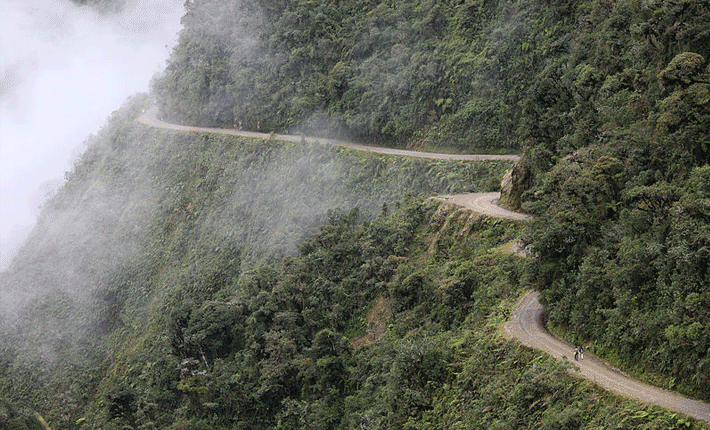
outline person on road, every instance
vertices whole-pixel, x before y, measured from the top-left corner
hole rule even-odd
[[[584,347],[580,347],[579,350],[579,355],[581,360],[585,359],[584,358]]]
[[[575,347],[574,352],[574,360],[577,361],[578,361],[579,353],[579,348]]]

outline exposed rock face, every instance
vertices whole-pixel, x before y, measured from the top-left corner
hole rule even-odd
[[[501,193],[501,198],[503,198],[503,196],[507,196],[511,193],[512,187],[512,168],[508,170],[507,170],[503,177],[501,181],[500,189]]]
[[[527,190],[532,187],[532,175],[527,165],[522,163],[518,162],[503,176],[501,183],[501,196],[498,204],[502,207],[511,210],[521,210],[521,195]]]

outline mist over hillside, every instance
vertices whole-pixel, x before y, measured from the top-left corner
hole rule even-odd
[[[710,13],[704,1],[447,1],[361,2],[240,0],[186,2],[182,30],[165,68],[151,83],[151,92],[130,98],[89,140],[62,185],[43,206],[39,220],[8,269],[0,274],[0,427],[39,428],[38,412],[53,428],[136,429],[575,428],[708,428],[691,418],[617,397],[567,375],[567,365],[501,338],[499,328],[523,289],[540,289],[552,331],[639,377],[699,399],[710,400],[710,265],[710,140]],[[380,155],[321,145],[162,130],[139,124],[135,119],[155,102],[166,121],[252,130],[310,132],[396,146],[459,151],[523,151],[519,163],[434,161]],[[503,204],[534,216],[531,222],[497,220],[426,199],[435,194],[496,190],[500,183]],[[520,238],[528,257],[507,252]]]
[[[131,95],[148,89],[150,78],[162,69],[169,50],[175,41],[183,6],[180,0],[118,1],[77,4],[67,1],[25,0],[8,0],[3,3],[3,12],[0,18],[0,146],[2,167],[0,177],[0,269],[4,270],[35,223],[40,205],[64,183],[64,173],[71,169],[72,162],[86,148],[82,143],[90,133],[96,133],[112,112]]]
[[[92,374],[107,365],[106,341],[117,332],[123,332],[126,340],[138,336],[154,318],[163,318],[177,302],[200,303],[208,297],[229,293],[245,271],[298,254],[297,245],[315,233],[328,218],[330,210],[357,208],[364,219],[374,218],[384,206],[407,194],[419,196],[489,188],[511,163],[503,162],[464,163],[421,160],[385,156],[321,145],[244,139],[200,133],[189,134],[155,130],[138,123],[135,118],[148,106],[149,98],[142,94],[114,114],[98,134],[87,141],[87,150],[79,157],[62,188],[44,206],[37,225],[1,280],[3,356],[18,372],[7,373],[2,392],[17,392],[27,404],[55,403],[60,395],[81,403],[80,392],[94,392],[103,378],[89,378],[66,394],[66,378]],[[41,384],[52,388],[39,398],[32,388]],[[33,369],[32,377],[19,369]]]
[[[212,1],[200,0],[189,2],[182,32],[165,71],[153,84],[163,115],[173,120],[203,125],[240,126],[261,131],[300,130],[304,132],[410,146],[429,145],[446,146],[460,151],[520,149],[522,141],[516,135],[522,104],[535,75],[552,53],[532,48],[561,38],[571,24],[573,8],[565,2],[418,2],[264,2],[249,0]]]

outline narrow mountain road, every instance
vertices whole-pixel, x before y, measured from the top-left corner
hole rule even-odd
[[[490,192],[488,193],[472,193],[441,196],[435,197],[435,199],[451,203],[494,218],[502,218],[516,220],[532,220],[531,216],[503,209],[496,204],[500,196],[500,192]]]
[[[544,323],[544,309],[538,300],[539,292],[529,292],[519,301],[514,310],[509,321],[504,325],[505,332],[511,337],[532,348],[543,350],[559,360],[572,362],[575,366],[572,373],[592,381],[601,387],[625,396],[686,414],[698,419],[710,422],[710,405],[702,402],[690,399],[679,394],[648,385],[631,378],[586,351],[584,360],[574,361],[574,346],[567,343],[551,335],[547,330]]]
[[[589,380],[608,390],[645,402],[683,413],[704,421],[710,422],[710,405],[690,399],[675,393],[645,384],[624,375],[620,370],[616,369],[587,353],[584,360],[573,361],[573,346],[551,335],[547,330],[544,323],[544,309],[538,300],[539,292],[529,292],[519,302],[513,310],[510,321],[505,323],[504,332],[524,345],[547,352],[560,361],[570,361],[575,365],[572,373]],[[515,155],[476,155],[442,154],[402,150],[365,145],[346,141],[289,135],[259,133],[230,129],[184,126],[165,122],[157,118],[157,112],[154,108],[145,111],[138,121],[149,126],[177,131],[217,133],[244,137],[297,142],[316,142],[384,154],[443,160],[497,160],[516,161],[520,158]],[[516,220],[532,220],[531,216],[501,209],[496,203],[501,193],[470,193],[468,194],[440,196],[435,199],[457,205],[488,216]]]
[[[300,142],[305,141],[350,148],[358,150],[383,154],[404,156],[429,159],[444,160],[460,160],[473,161],[486,160],[515,161],[519,160],[519,155],[475,154],[445,154],[406,150],[366,145],[354,142],[297,135],[271,134],[232,129],[186,126],[164,122],[157,117],[157,108],[149,108],[137,120],[146,125],[158,128],[179,131],[212,133],[245,137],[263,139],[267,140],[272,138],[279,141]]]

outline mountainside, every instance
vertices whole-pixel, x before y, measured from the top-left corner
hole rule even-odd
[[[617,397],[568,376],[565,365],[502,338],[497,331],[523,288],[539,288],[554,331],[641,377],[705,400],[710,400],[710,67],[710,10],[705,0],[487,1],[366,1],[188,0],[183,31],[164,72],[154,79],[151,95],[138,95],[114,113],[67,175],[67,183],[44,205],[39,222],[8,270],[0,274],[0,429],[188,429],[283,428],[708,428],[705,423]],[[521,161],[437,161],[382,155],[323,145],[154,129],[135,120],[155,100],[165,119],[186,124],[327,135],[405,147],[522,152]],[[497,190],[502,178],[503,204],[533,215],[533,221],[496,220],[425,198],[433,195]],[[505,251],[521,236],[527,258]]]
[[[313,235],[326,220],[339,218],[338,209],[346,210],[351,224],[363,217],[369,220],[403,198],[464,191],[489,190],[511,162],[434,161],[381,155],[323,145],[253,140],[202,133],[175,133],[152,129],[134,121],[147,102],[142,95],[114,114],[99,135],[89,139],[84,153],[67,177],[67,184],[44,206],[39,223],[8,270],[1,275],[3,377],[0,390],[39,410],[81,415],[107,372],[118,371],[110,364],[129,347],[120,340],[152,336],[167,329],[165,315],[190,306],[200,308],[207,301],[231,296],[243,273],[273,262],[278,270],[283,257],[297,255],[299,243]],[[62,427],[72,424],[69,415],[61,420]]]
[[[430,1],[317,1],[201,0],[186,2],[185,25],[165,71],[153,84],[161,109],[168,119],[198,125],[238,126],[267,132],[291,129],[397,144],[449,146],[461,151],[518,149],[522,146],[517,131],[524,102],[546,60],[556,54],[549,49],[575,25],[573,7],[566,2]]]
[[[664,2],[611,2],[608,7],[580,8],[583,26],[571,36],[566,48],[539,81],[537,111],[533,118],[539,125],[519,165],[512,171],[510,204],[519,204],[536,217],[525,239],[535,257],[528,272],[542,291],[552,325],[578,344],[590,344],[609,359],[668,388],[675,388],[703,399],[710,399],[710,289],[709,250],[710,228],[710,75],[708,65],[710,26],[710,12],[705,1],[668,1]]]
[[[593,345],[617,363],[667,375],[664,384],[707,399],[710,394],[710,303],[708,257],[708,163],[710,155],[710,10],[705,0],[636,1],[428,1],[424,2],[222,1],[189,1],[182,34],[165,71],[153,84],[165,116],[182,122],[233,125],[269,130],[296,129],[350,135],[395,145],[456,148],[461,151],[519,149],[524,155],[504,180],[502,203],[536,216],[524,240],[534,257],[526,275],[542,291],[554,327],[576,341]]]
[[[701,424],[655,407],[640,405],[579,383],[566,373],[566,366],[502,339],[498,332],[519,292],[524,259],[507,251],[526,221],[497,220],[422,198],[395,198],[413,185],[424,194],[458,191],[472,183],[499,180],[507,162],[445,162],[408,160],[329,147],[153,130],[134,121],[145,101],[139,97],[114,115],[99,135],[89,140],[87,150],[69,175],[67,185],[43,208],[43,218],[10,269],[1,276],[3,299],[14,297],[13,305],[4,307],[0,356],[0,426],[10,429],[42,429],[42,419],[53,428],[81,429],[388,428],[536,428],[625,426],[653,428],[702,428]],[[317,210],[317,200],[327,208],[349,200],[366,209]],[[292,230],[289,221],[315,230]],[[298,234],[304,235],[294,250],[289,250]]]

